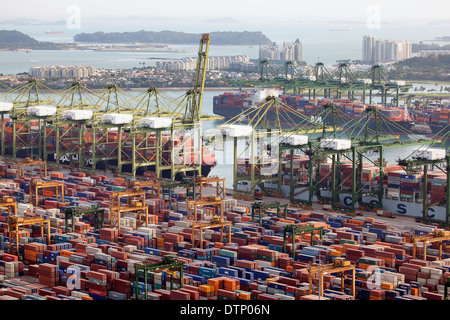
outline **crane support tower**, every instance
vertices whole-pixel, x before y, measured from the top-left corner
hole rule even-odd
[[[145,290],[144,288],[145,296],[145,300],[149,299],[148,298],[148,272],[161,272],[167,270],[171,275],[171,281],[170,290],[173,290],[173,284],[174,276],[177,269],[180,275],[180,289],[183,285],[183,262],[178,262],[175,255],[167,255],[163,257],[161,262],[152,264],[135,263],[135,299],[140,301],[138,286],[140,273],[143,271]]]
[[[145,226],[148,227],[148,206],[145,205],[145,198],[146,194],[145,191],[139,189],[136,187],[131,190],[120,192],[113,192],[111,195],[110,209],[111,217],[111,227],[113,228],[117,227],[119,234],[121,229],[121,212],[137,212],[139,215],[139,225],[143,224],[142,223],[142,214],[146,215],[145,216]],[[121,204],[121,198],[125,198],[124,204]]]
[[[313,283],[314,274],[317,273],[319,274],[319,297],[323,296],[323,276],[326,274],[341,274],[341,291],[344,292],[344,279],[346,271],[352,271],[352,277],[351,279],[352,283],[352,296],[355,297],[355,278],[355,265],[352,265],[350,261],[346,261],[342,259],[336,259],[333,263],[325,265],[316,265],[314,266],[310,263],[308,267],[309,277],[309,293],[312,294],[313,287]]]
[[[3,197],[0,202],[0,207],[8,208],[7,209],[8,213],[8,217],[15,216],[17,216],[17,201],[12,197]]]
[[[41,227],[41,237],[44,237],[44,228],[43,228],[46,223],[47,227],[47,245],[50,245],[50,219],[46,219],[42,217],[22,217],[14,216],[8,218],[9,236],[10,241],[9,246],[9,252],[11,253],[15,250],[16,255],[19,255],[19,228],[23,226],[30,225],[34,225],[39,224]]]
[[[55,197],[57,198],[61,197],[61,201],[64,202],[64,182],[54,181],[32,180],[31,179],[30,186],[30,203],[35,206],[39,206],[39,189],[43,189],[52,188],[55,190]]]
[[[439,259],[443,258],[442,257],[442,248],[444,243],[448,244],[450,240],[450,232],[441,230],[438,229],[429,234],[425,235],[412,235],[413,251],[412,255],[415,260],[416,256],[417,243],[419,242],[423,243],[423,260],[426,260],[427,256],[427,248],[426,250],[427,243],[432,243],[439,242]]]
[[[47,176],[47,162],[40,159],[33,159],[29,157],[28,157],[23,160],[21,160],[17,161],[17,177],[22,178],[25,176],[25,166],[30,166],[32,167],[36,165],[39,165],[39,175],[41,179],[46,178]]]
[[[277,209],[277,217],[281,217],[281,210],[283,210],[283,217],[287,219],[287,212],[288,204],[282,204],[277,201],[271,202],[266,202],[258,200],[252,204],[251,209],[252,218],[252,222],[254,222],[254,218],[256,211],[257,210],[258,210],[260,226],[262,225],[262,216],[268,208],[269,209]]]
[[[104,214],[105,208],[93,208],[95,207],[87,208],[80,208],[76,206],[69,206],[64,208],[65,222],[65,229],[67,234],[68,232],[69,219],[71,220],[72,226],[72,231],[75,223],[75,217],[85,215],[94,214],[94,227],[97,231],[99,228],[103,228],[104,224]],[[101,221],[99,221],[99,214],[101,218]]]
[[[288,233],[292,233],[292,257],[296,258],[295,257],[295,238],[297,234],[302,234],[311,233],[311,238],[310,245],[314,245],[314,236],[318,231],[320,236],[320,240],[322,240],[323,234],[323,227],[319,227],[317,228],[311,225],[305,225],[301,226],[296,224],[289,224],[284,227],[283,232],[283,253],[287,253],[287,237]]]

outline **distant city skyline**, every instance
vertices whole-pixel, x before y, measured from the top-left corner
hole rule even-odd
[[[304,2],[291,0],[274,2],[265,0],[255,1],[242,1],[230,0],[221,4],[217,1],[196,0],[190,1],[173,0],[159,1],[146,1],[130,0],[126,2],[99,0],[92,1],[80,0],[43,0],[36,2],[21,0],[2,0],[2,14],[0,18],[0,29],[20,31],[40,41],[61,42],[71,42],[76,34],[100,31],[107,32],[159,31],[166,30],[197,33],[220,31],[260,31],[273,42],[281,43],[292,41],[298,38],[302,43],[302,59],[309,64],[319,61],[330,64],[343,59],[360,60],[362,55],[361,38],[368,33],[383,39],[408,39],[415,43],[422,41],[434,41],[435,37],[450,36],[450,18],[447,14],[450,8],[450,2],[442,0],[430,0],[425,7],[423,1],[351,0],[341,2],[325,1]],[[63,31],[63,34],[44,34],[45,30],[54,31]],[[29,56],[28,68],[37,59]],[[217,55],[228,55],[223,47]],[[33,25],[34,21],[43,23]],[[235,54],[245,54],[243,51]]]

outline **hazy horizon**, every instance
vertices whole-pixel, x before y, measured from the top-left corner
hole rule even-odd
[[[364,34],[373,34],[379,37],[398,38],[403,34],[401,38],[426,37],[431,38],[422,40],[430,40],[435,37],[450,35],[450,19],[448,15],[450,3],[444,0],[428,0],[426,7],[420,0],[398,1],[379,0],[315,1],[311,2],[288,0],[281,1],[253,0],[242,1],[228,0],[226,2],[199,0],[184,1],[180,0],[150,1],[138,0],[118,1],[97,0],[93,1],[79,0],[44,0],[31,2],[23,0],[3,0],[2,13],[0,17],[0,28],[15,26],[20,30],[32,25],[33,21],[40,21],[50,26],[54,25],[53,30],[62,30],[71,35],[84,32],[103,31],[107,32],[116,31],[120,32],[146,30],[151,31],[169,30],[198,33],[217,31],[261,31],[273,41],[289,41],[291,36],[297,34],[300,39],[311,36],[321,36],[320,32],[335,30],[341,31],[346,30],[357,31],[358,37]],[[9,21],[16,21],[16,24],[5,24]]]
[[[285,41],[291,42],[298,38],[303,43],[303,59],[308,63],[322,62],[333,63],[339,59],[362,59],[362,39],[364,35],[373,35],[377,38],[400,40],[407,39],[415,43],[422,41],[436,41],[435,37],[450,36],[450,18],[447,14],[450,8],[450,2],[439,0],[430,0],[425,7],[423,1],[351,0],[337,2],[331,1],[318,1],[310,2],[287,0],[277,2],[264,0],[256,1],[243,1],[229,0],[225,2],[198,0],[187,1],[175,0],[167,0],[162,2],[135,0],[125,2],[100,0],[93,1],[79,0],[68,1],[44,0],[33,2],[22,0],[3,0],[2,13],[0,17],[0,29],[20,31],[40,41],[61,42],[71,42],[76,34],[100,31],[108,32],[159,31],[166,30],[195,33],[201,33],[219,31],[260,31],[271,40],[280,44]],[[46,34],[46,30],[53,31],[63,31],[63,34]],[[40,61],[40,59],[29,57],[30,61]]]

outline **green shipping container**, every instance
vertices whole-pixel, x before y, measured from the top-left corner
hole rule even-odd
[[[345,244],[343,243],[350,244],[354,244],[354,245],[358,244],[357,241],[353,240],[345,239],[339,239],[339,244]]]
[[[275,262],[275,257],[271,257],[262,255],[257,255],[257,259],[260,260],[270,262]]]

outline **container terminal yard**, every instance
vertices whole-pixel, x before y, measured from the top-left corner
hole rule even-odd
[[[388,134],[378,122],[383,117],[377,108],[368,108],[366,118],[349,119],[330,103],[323,106],[327,123],[314,121],[296,112],[297,122],[290,128],[282,127],[280,119],[287,116],[288,105],[270,95],[249,114],[239,114],[207,134],[201,132],[194,123],[218,118],[201,114],[201,107],[210,35],[204,34],[200,42],[195,85],[181,100],[166,102],[155,87],[131,102],[122,103],[115,85],[100,94],[87,95],[78,82],[63,92],[48,95],[38,82],[32,80],[22,88],[4,92],[1,112],[0,208],[0,300],[142,300],[215,301],[336,300],[446,300],[450,281],[449,230],[449,158],[445,148],[446,136],[425,139],[410,132]],[[216,160],[210,147],[220,151],[226,143],[233,145],[233,187],[228,188],[224,177],[208,175]],[[398,165],[384,160],[385,149],[413,146],[412,155],[402,154]],[[404,213],[391,209],[393,204],[402,204]],[[276,113],[270,122],[266,117],[268,110]],[[376,125],[369,128],[367,124],[373,116]]]

